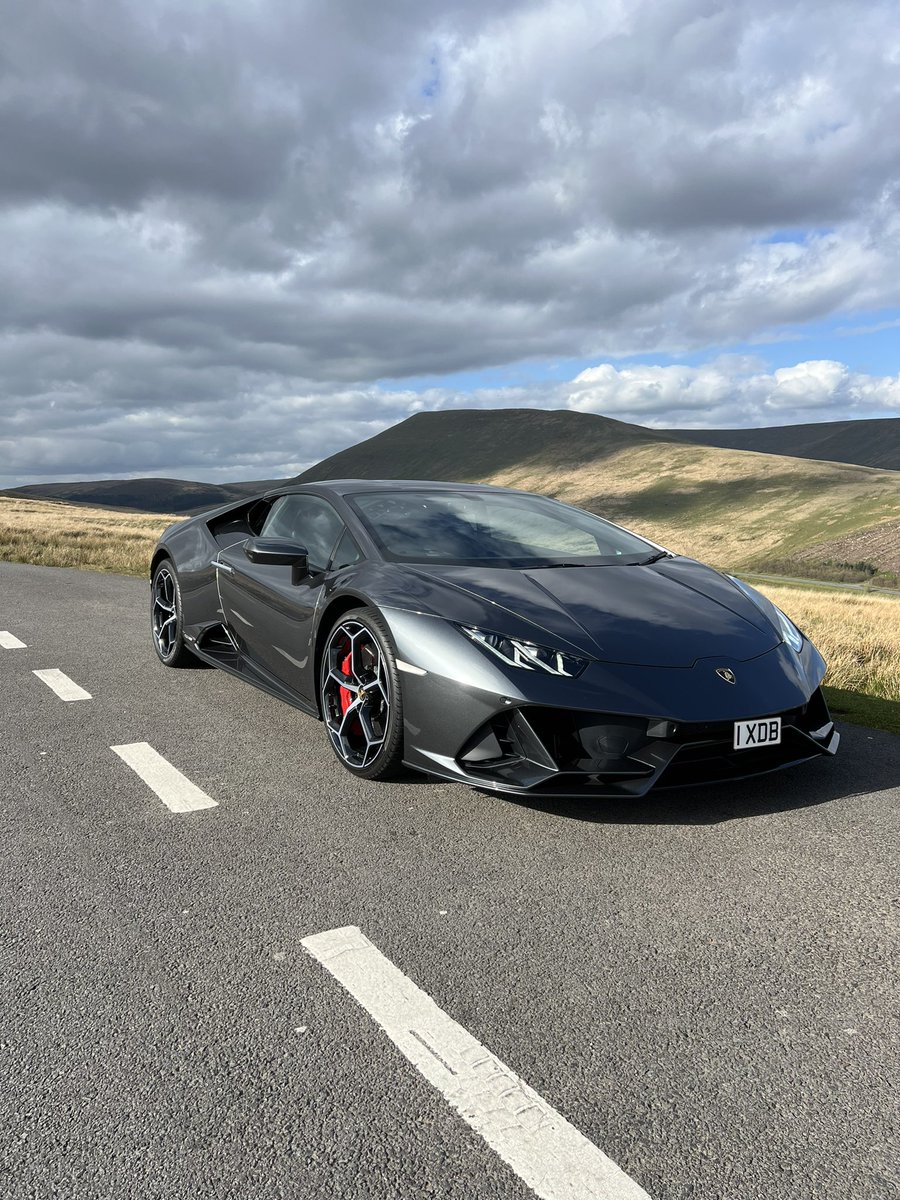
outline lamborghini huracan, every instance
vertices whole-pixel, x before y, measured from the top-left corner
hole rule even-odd
[[[534,796],[641,797],[652,789],[744,778],[836,753],[839,740],[821,690],[826,665],[814,646],[781,610],[743,581],[671,552],[592,513],[531,493],[487,486],[417,481],[342,480],[281,488],[177,523],[164,532],[152,558],[151,625],[155,652],[165,666],[180,667],[201,660],[230,672],[322,721],[332,750],[346,770],[368,779],[387,780],[406,768],[500,792]]]

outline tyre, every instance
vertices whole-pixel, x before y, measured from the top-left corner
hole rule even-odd
[[[153,644],[160,661],[168,667],[181,667],[197,664],[197,660],[184,645],[181,594],[177,574],[171,560],[163,559],[153,573],[151,584],[151,625]]]
[[[326,641],[320,667],[320,697],[322,714],[331,745],[341,764],[353,774],[369,780],[386,780],[402,774],[403,736],[402,693],[391,636],[383,619],[375,609],[363,608],[346,613],[333,626]]]

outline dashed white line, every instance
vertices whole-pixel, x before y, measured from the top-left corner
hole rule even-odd
[[[16,637],[9,631],[0,631],[0,648],[7,649],[14,649],[27,648],[26,644]]]
[[[110,749],[131,767],[173,813],[182,813],[215,807],[218,803],[195,785],[146,742],[114,746]]]
[[[511,1070],[443,1011],[368,940],[358,928],[350,926],[303,938],[302,946],[328,970],[381,1027],[403,1054],[542,1200],[650,1200],[648,1193],[568,1122]]]
[[[56,669],[42,669],[32,672],[39,678],[64,701],[74,701],[92,698],[91,694],[77,684],[60,670]]]

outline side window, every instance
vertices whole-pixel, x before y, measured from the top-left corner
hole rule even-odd
[[[354,564],[360,561],[363,556],[350,532],[345,528],[333,556],[332,569],[337,570]]]
[[[307,548],[310,572],[324,571],[331,557],[333,548],[344,529],[343,522],[331,505],[321,498],[311,495],[295,494],[281,497],[274,504],[262,528],[261,536],[283,538],[299,543]]]

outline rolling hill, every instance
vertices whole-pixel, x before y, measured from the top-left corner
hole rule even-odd
[[[498,409],[424,412],[329,458],[297,477],[302,483],[327,478],[411,478],[482,481],[541,492],[592,509],[678,551],[698,556],[720,567],[897,586],[900,575],[900,471],[700,444],[687,439],[684,431],[657,431],[584,412]],[[282,481],[262,481],[217,485],[175,480],[143,479],[32,486],[5,493],[8,499],[54,500],[149,513],[189,514],[237,499]],[[894,427],[890,421],[862,424]]]
[[[484,480],[499,471],[512,470],[540,456],[564,469],[598,461],[629,447],[682,443],[672,435],[608,418],[564,410],[510,409],[488,410],[463,409],[419,413],[373,437],[323,460],[296,478],[302,482],[331,478],[414,478]]]
[[[683,429],[662,431],[669,436],[703,445],[862,465],[900,471],[900,418],[891,418],[866,419],[745,429]]]
[[[202,511],[240,499],[245,495],[264,490],[282,481],[254,481],[221,485],[173,479],[142,478],[123,480],[106,480],[28,485],[0,492],[0,496],[28,499],[56,500],[102,507],[153,513],[188,514]]]
[[[870,564],[857,577],[881,576],[893,587],[900,567],[900,472],[699,445],[675,436],[588,413],[527,410],[455,410],[418,414],[372,438],[330,457],[296,478],[303,482],[327,478],[423,478],[480,481],[537,491],[597,511],[683,553],[695,555],[723,567],[822,575],[827,564]],[[860,558],[846,558],[848,544]]]

